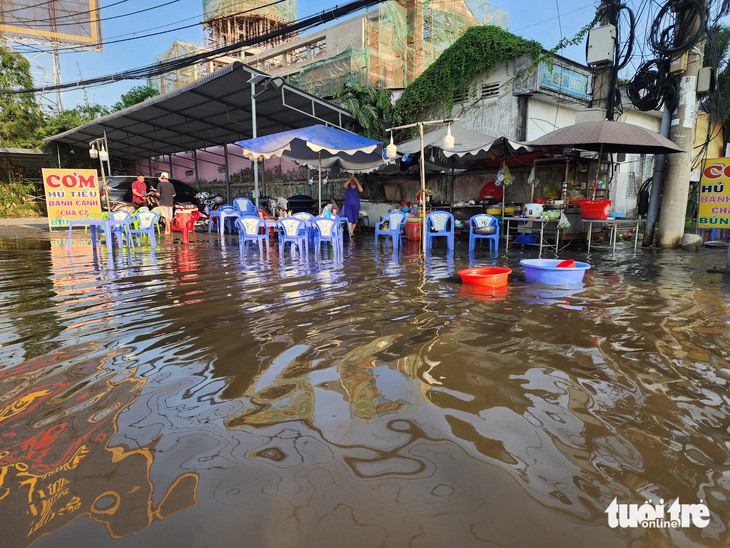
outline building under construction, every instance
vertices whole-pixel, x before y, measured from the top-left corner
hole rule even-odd
[[[288,83],[323,97],[329,97],[344,84],[378,85],[390,89],[404,88],[414,80],[470,27],[477,25],[492,24],[507,28],[507,13],[479,0],[432,0],[420,2],[389,1],[367,11],[363,16],[351,19],[257,54],[246,62],[253,67],[276,76],[286,77]]]
[[[214,61],[155,79],[149,83],[162,92],[178,87],[214,70],[225,63],[240,60],[268,74],[284,77],[289,83],[321,97],[329,97],[344,84],[378,85],[392,89],[403,88],[415,79],[471,26],[489,24],[507,28],[508,14],[482,0],[428,0],[413,2],[391,0],[368,10],[362,15],[300,37],[290,35],[232,52]],[[211,49],[236,43],[283,29],[297,17],[295,0],[274,4],[248,0],[203,0],[206,47]],[[190,54],[192,45],[178,43],[157,59],[166,61]]]
[[[206,34],[206,47],[213,48],[226,46],[284,29],[297,18],[297,7],[296,0],[287,0],[280,2],[263,2],[259,0],[203,0],[204,30]],[[286,37],[282,36],[271,41],[260,44],[259,48],[277,45],[285,41]]]

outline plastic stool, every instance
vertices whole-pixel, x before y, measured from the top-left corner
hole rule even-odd
[[[358,227],[360,232],[362,232],[364,226],[366,223],[369,230],[370,232],[371,228],[371,227],[368,214],[362,215],[360,214],[358,217]]]

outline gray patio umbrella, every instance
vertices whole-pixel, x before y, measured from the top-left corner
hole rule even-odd
[[[660,134],[632,124],[604,120],[602,121],[581,123],[558,129],[526,144],[538,147],[570,147],[584,150],[609,153],[666,154],[686,151]]]
[[[503,159],[519,153],[528,152],[532,149],[525,143],[510,140],[505,137],[497,137],[474,131],[453,123],[428,132],[424,136],[424,155],[432,160],[425,163],[431,168],[444,171],[451,169],[451,199],[453,203],[455,188],[454,172],[476,167],[481,160]],[[420,152],[420,140],[418,137],[397,145],[398,152],[402,154],[414,154]],[[448,150],[444,149],[444,137],[450,132],[454,139],[454,147]]]

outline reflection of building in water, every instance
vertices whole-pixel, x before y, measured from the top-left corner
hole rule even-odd
[[[3,545],[23,546],[59,529],[78,517],[86,516],[105,525],[111,537],[116,538],[138,531],[174,513],[196,504],[197,474],[178,474],[161,496],[154,497],[150,471],[154,457],[153,449],[148,447],[130,449],[107,445],[116,433],[118,416],[138,398],[146,380],[136,375],[136,370],[102,366],[85,357],[99,348],[80,345],[66,348],[14,367],[0,370],[0,383],[3,395],[0,401],[0,508],[5,523],[13,526],[4,528]],[[113,354],[107,362],[113,363]]]
[[[367,10],[363,15],[343,21],[304,36],[285,34],[252,47],[235,50],[195,69],[188,68],[157,78],[149,84],[163,92],[173,89],[170,85],[178,87],[235,60],[240,60],[265,73],[286,78],[287,82],[319,96],[329,97],[344,84],[379,85],[386,88],[403,88],[413,81],[470,27],[488,24],[507,28],[508,14],[482,0],[433,0],[425,2],[389,1]],[[205,48],[218,48],[283,29],[296,19],[296,3],[292,0],[279,3],[264,4],[245,0],[203,0],[204,22],[207,33]],[[169,61],[183,56],[197,46],[189,45],[174,46],[159,59]]]

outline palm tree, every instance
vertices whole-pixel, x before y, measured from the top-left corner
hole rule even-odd
[[[349,111],[355,118],[359,127],[359,133],[367,137],[378,140],[384,140],[386,125],[391,122],[392,114],[391,92],[379,86],[365,86],[355,83],[345,85],[334,94],[335,99],[339,101],[340,106]]]

